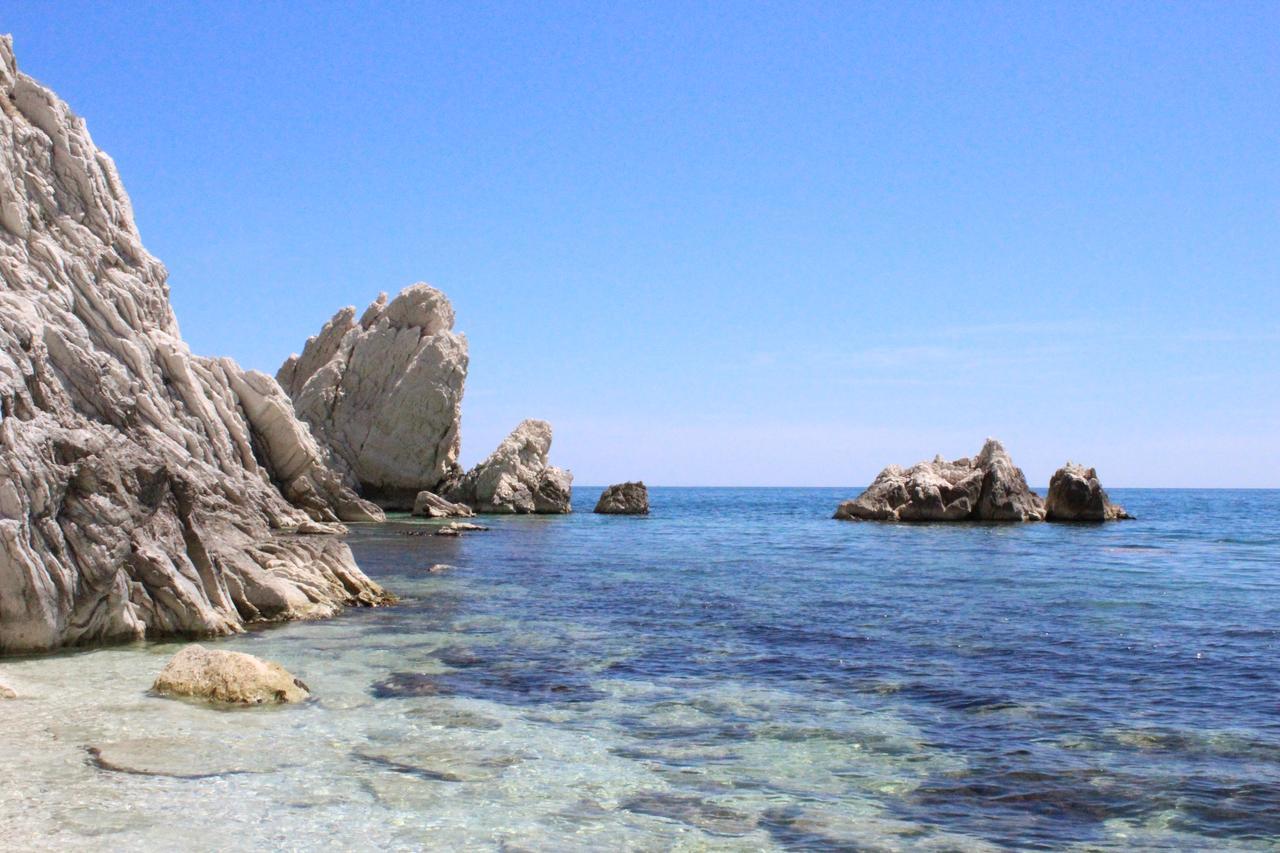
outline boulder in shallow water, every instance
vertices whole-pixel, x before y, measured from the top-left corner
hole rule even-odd
[[[1069,462],[1056,471],[1051,479],[1046,504],[1046,516],[1049,521],[1070,522],[1098,522],[1133,518],[1120,506],[1112,503],[1100,483],[1095,469]]]
[[[529,419],[524,421],[482,462],[469,471],[445,496],[451,501],[465,503],[481,513],[521,513],[557,514],[571,512],[572,473],[547,464],[552,436],[551,425],[545,421]]]
[[[432,518],[469,517],[474,516],[474,511],[464,504],[451,502],[429,491],[424,490],[418,493],[415,499],[411,515]]]
[[[159,694],[176,697],[187,697],[222,703],[247,705],[291,703],[305,701],[310,695],[309,688],[280,665],[245,653],[207,649],[200,645],[190,645],[175,655],[156,678],[152,689]]]
[[[18,697],[17,691],[0,681],[0,699],[13,699]]]
[[[647,489],[643,482],[637,481],[612,485],[605,489],[595,507],[594,512],[600,514],[644,515],[649,513]]]
[[[939,456],[932,461],[919,463],[906,470],[894,465],[885,468],[868,489],[856,498],[839,504],[834,517],[838,519],[913,521],[1037,521],[1045,518],[1044,501],[1028,487],[1022,471],[1015,466],[999,441],[988,439],[977,457],[948,461]]]

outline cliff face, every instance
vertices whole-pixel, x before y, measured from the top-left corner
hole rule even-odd
[[[460,475],[458,468],[460,410],[468,362],[466,337],[453,331],[454,311],[444,293],[421,282],[406,288],[389,303],[384,293],[356,320],[354,307],[343,308],[305,346],[301,355],[291,356],[278,371],[277,378],[292,399],[297,415],[309,424],[322,445],[331,450],[331,465],[343,473],[347,485],[388,508],[411,509],[419,490],[431,490]]]
[[[381,518],[380,510],[358,498],[325,464],[322,452],[275,381],[227,360],[194,357],[181,339],[169,302],[165,269],[141,245],[129,201],[110,158],[95,147],[84,125],[56,95],[17,70],[10,38],[0,38],[0,652],[173,633],[227,633],[252,620],[323,616],[348,603],[379,603],[386,595],[356,567],[334,521]]]

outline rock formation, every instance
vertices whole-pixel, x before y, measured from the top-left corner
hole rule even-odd
[[[379,509],[361,500],[324,463],[324,455],[274,380],[225,360],[194,357],[182,340],[170,306],[164,267],[143,249],[127,197],[110,157],[95,148],[83,121],[49,90],[17,71],[10,38],[0,38],[0,653],[172,633],[230,633],[247,621],[331,615],[343,604],[384,602],[386,595],[357,569],[346,546],[332,535],[343,528],[329,522],[381,518]]]
[[[212,702],[248,705],[302,702],[311,695],[307,686],[277,663],[266,661],[245,653],[207,649],[199,645],[191,645],[184,648],[169,661],[155,680],[151,690],[166,696],[197,698]]]
[[[922,462],[906,470],[894,465],[885,468],[868,489],[856,498],[841,503],[833,517],[840,519],[919,521],[1036,521],[1045,519],[1044,501],[1028,488],[1023,474],[998,441],[989,438],[975,459],[962,458],[949,462],[939,456],[932,462]]]
[[[474,511],[467,505],[458,503],[452,503],[429,491],[422,491],[416,496],[411,514],[431,518],[470,517],[474,515]]]
[[[602,494],[594,509],[594,513],[603,514],[645,515],[649,513],[647,489],[643,482],[627,482],[609,486]]]
[[[344,475],[347,484],[384,507],[409,510],[421,490],[433,490],[458,473],[460,407],[468,361],[466,337],[453,331],[454,311],[443,293],[421,282],[407,288],[389,302],[383,293],[356,321],[354,307],[343,308],[306,344],[301,355],[290,356],[276,376],[291,398],[296,413],[331,452],[331,464]]]
[[[540,420],[525,420],[506,438],[490,456],[470,471],[444,495],[448,500],[467,504],[480,512],[497,513],[566,513],[571,511],[571,473],[547,464],[552,436],[551,424]]]
[[[1073,522],[1097,522],[1132,518],[1123,508],[1112,503],[1100,484],[1095,469],[1069,462],[1052,476],[1046,501],[1046,516],[1048,521]]]

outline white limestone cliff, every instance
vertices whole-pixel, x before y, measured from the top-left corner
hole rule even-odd
[[[169,303],[165,268],[142,247],[129,202],[111,159],[95,147],[83,122],[54,93],[17,70],[10,37],[0,38],[0,653],[166,634],[217,634],[237,631],[248,621],[328,616],[347,603],[382,603],[388,596],[357,568],[335,522],[381,518],[381,511],[361,499],[325,465],[324,455],[274,380],[225,360],[195,357],[183,342]]]
[[[343,308],[305,346],[301,355],[290,356],[276,376],[292,400],[296,413],[331,452],[331,464],[345,475],[347,484],[384,507],[409,510],[421,490],[433,490],[461,473],[458,468],[460,410],[468,361],[466,337],[453,331],[454,312],[444,293],[421,282],[405,289],[389,302],[383,293],[356,321],[354,307]]]

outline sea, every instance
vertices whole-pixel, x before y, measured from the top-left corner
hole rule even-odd
[[[297,706],[229,710],[152,696],[149,684],[181,642],[147,643],[0,660],[0,677],[23,695],[0,703],[0,838],[7,849],[588,850],[1274,850],[1280,847],[1280,490],[1113,490],[1136,520],[1106,524],[892,524],[831,520],[833,509],[859,489],[652,488],[649,517],[594,516],[597,489],[577,488],[571,516],[480,518],[491,529],[454,538],[430,536],[433,523],[405,517],[352,528],[348,541],[364,571],[402,598],[396,607],[351,610],[332,620],[274,625],[206,644],[279,661],[308,684],[315,697]]]

